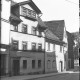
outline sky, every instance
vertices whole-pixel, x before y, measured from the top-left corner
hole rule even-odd
[[[33,0],[33,1],[42,12],[43,14],[41,17],[43,21],[59,20],[64,20],[65,22],[65,24],[66,30],[72,33],[73,32],[79,31],[79,0]],[[27,0],[13,0],[16,2],[20,2],[25,1]]]

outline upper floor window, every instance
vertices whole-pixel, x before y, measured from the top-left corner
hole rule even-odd
[[[22,8],[22,15],[24,16],[33,17],[31,18],[36,18],[36,12],[27,8],[23,7]]]
[[[28,16],[31,16],[31,11],[32,10],[28,9],[27,10],[28,14],[27,12]]]
[[[42,36],[42,32],[40,30],[39,32],[39,36]]]
[[[18,31],[18,26],[13,26],[13,30],[16,31]]]
[[[36,28],[34,27],[32,27],[32,34],[35,35],[36,35]]]
[[[22,25],[22,31],[23,33],[27,33],[27,25],[23,24]]]
[[[27,50],[27,42],[22,42],[22,48],[23,50]]]
[[[14,40],[12,40],[12,49],[14,50],[18,50],[18,41]]]
[[[38,50],[41,51],[42,49],[42,44],[39,43],[38,46]]]
[[[60,52],[62,52],[62,46],[60,46]]]
[[[55,44],[53,44],[53,51],[55,51]]]
[[[36,43],[32,43],[32,50],[36,50]]]

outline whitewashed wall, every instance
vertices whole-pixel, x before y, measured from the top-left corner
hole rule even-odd
[[[61,72],[60,65],[60,60],[61,62],[62,60],[63,64],[62,67],[63,65],[63,69],[64,71],[64,58],[63,45],[62,48],[62,52],[60,52],[60,45],[55,44],[55,49],[56,61],[57,71],[60,72]],[[53,45],[54,44],[50,43],[50,50],[48,50],[48,42],[46,42],[46,52],[51,52],[55,51],[53,49]],[[52,54],[53,53],[51,53],[51,54]]]
[[[60,61],[62,61],[63,63],[63,69],[64,71],[64,58],[63,47],[62,48],[62,52],[60,52],[60,45],[56,45],[56,50],[55,48],[56,54],[56,63],[57,61],[56,65],[57,63],[57,68],[58,72],[61,72],[60,67]]]
[[[11,1],[3,0],[2,1],[2,6],[1,19],[2,17],[1,22],[1,43],[3,44],[7,44],[8,46],[9,42],[9,37],[10,27],[10,23],[8,23],[9,21],[10,13],[10,9]]]
[[[37,27],[38,22],[37,21],[33,21],[25,18],[21,16],[20,15],[20,19],[23,21],[18,25],[18,31],[20,32],[16,32],[12,31],[9,33],[11,34],[10,37],[11,38],[10,41],[11,43],[11,39],[16,40],[20,41],[19,42],[19,48],[21,51],[22,47],[22,41],[27,41],[28,43],[28,50],[32,49],[31,48],[31,43],[33,42],[37,43],[36,49],[37,47],[38,49],[38,43],[41,43],[42,45],[42,49],[44,49],[44,38],[43,38],[44,36],[44,32],[42,32],[42,35],[43,37],[41,37],[30,35],[31,33],[32,35],[32,27]],[[21,32],[22,32],[22,24],[26,24],[27,26],[27,32],[28,34],[18,33]],[[24,8],[26,6],[28,8],[32,10],[34,10],[28,5],[24,5]],[[11,25],[11,30],[13,30],[13,25]],[[36,30],[38,36],[39,33],[38,30],[37,32]],[[20,8],[20,10],[21,10],[21,9]]]

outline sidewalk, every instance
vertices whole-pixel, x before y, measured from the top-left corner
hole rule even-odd
[[[60,75],[65,73],[65,74],[73,72],[71,71],[64,71],[66,72],[56,73],[52,73],[44,74],[32,75],[28,75],[18,76],[6,77],[2,77],[1,80],[29,80],[39,78],[44,77],[53,76]]]

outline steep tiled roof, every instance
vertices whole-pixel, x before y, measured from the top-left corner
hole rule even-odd
[[[45,37],[50,39],[59,41],[59,38],[55,35],[53,34],[51,30],[47,29],[45,32]]]
[[[48,27],[53,33],[54,34],[58,37],[59,37],[60,40],[64,39],[63,38],[64,26],[64,20],[57,20],[55,21],[45,21],[45,23]]]

